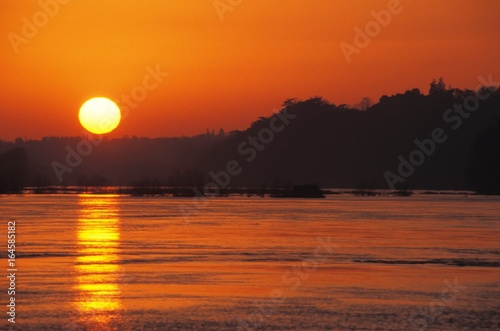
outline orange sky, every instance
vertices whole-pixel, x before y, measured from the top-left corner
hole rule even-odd
[[[142,84],[148,68],[159,68],[168,74],[128,115],[111,137],[126,135],[149,136],[172,136],[202,133],[206,128],[243,129],[260,116],[268,116],[287,98],[321,96],[335,103],[354,104],[366,95],[377,101],[380,96],[419,86],[425,93],[432,78],[442,76],[455,87],[476,88],[478,76],[491,74],[500,80],[499,53],[500,2],[496,0],[401,0],[402,13],[392,15],[392,21],[348,64],[340,47],[342,41],[353,45],[355,25],[362,28],[373,19],[370,12],[388,8],[388,0],[316,0],[244,0],[220,19],[212,0],[63,0],[53,17],[40,15],[40,3],[50,3],[57,0],[0,0],[0,139],[11,140],[17,137],[39,138],[54,135],[77,136],[83,131],[78,121],[78,108],[90,97],[103,96],[116,100]],[[11,41],[13,34],[23,37],[24,16],[32,23],[35,15],[40,28],[14,48]]]

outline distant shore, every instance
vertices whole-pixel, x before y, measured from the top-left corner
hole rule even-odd
[[[120,195],[142,197],[194,197],[198,196],[221,197],[237,196],[287,198],[318,198],[318,196],[294,196],[290,194],[291,189],[287,188],[228,188],[216,190],[219,193],[203,194],[203,188],[144,187],[122,186],[88,187],[66,186],[51,186],[49,187],[27,187],[14,193],[6,193],[19,195],[34,194],[91,194]],[[346,195],[370,197],[381,197],[388,196],[408,197],[414,195],[486,195],[477,192],[461,190],[460,191],[442,190],[400,190],[378,189],[360,189],[338,188],[319,189],[323,195]]]

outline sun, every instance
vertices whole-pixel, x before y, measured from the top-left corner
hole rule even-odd
[[[119,125],[121,118],[121,113],[119,107],[114,102],[107,98],[101,97],[98,97],[87,100],[81,107],[79,113],[79,119],[81,124],[85,129],[94,134],[103,134],[111,132]]]

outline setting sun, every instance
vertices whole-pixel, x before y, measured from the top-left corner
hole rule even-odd
[[[79,116],[80,122],[85,129],[94,134],[104,134],[112,131],[119,125],[121,118],[120,108],[112,101],[106,98],[99,97],[97,98],[93,98],[85,102],[80,109]]]

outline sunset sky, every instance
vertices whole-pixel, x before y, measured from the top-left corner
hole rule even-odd
[[[137,103],[110,137],[132,135],[152,137],[190,135],[204,132],[206,128],[243,129],[260,116],[269,116],[287,98],[321,96],[337,104],[355,104],[365,95],[377,101],[382,94],[394,94],[416,86],[426,92],[432,78],[444,77],[446,82],[458,88],[476,88],[478,75],[491,75],[500,81],[500,2],[496,0],[412,0],[401,0],[401,13],[393,15],[390,23],[348,63],[340,47],[342,42],[354,45],[355,27],[363,28],[374,19],[370,12],[388,9],[388,1],[318,0],[245,0],[222,14],[217,11],[212,0],[146,0],[142,1],[114,0],[62,0],[57,11],[50,4],[57,0],[0,0],[0,140],[11,140],[19,136],[38,140],[44,136],[79,136],[83,130],[78,120],[79,107],[88,99],[100,95],[117,101],[145,82],[149,89],[143,101]],[[160,77],[159,85],[148,75],[158,68],[169,76]],[[42,3],[47,3],[52,15],[40,14]],[[40,27],[33,31],[23,26],[35,20]],[[15,35],[25,39],[17,45],[12,41]]]

